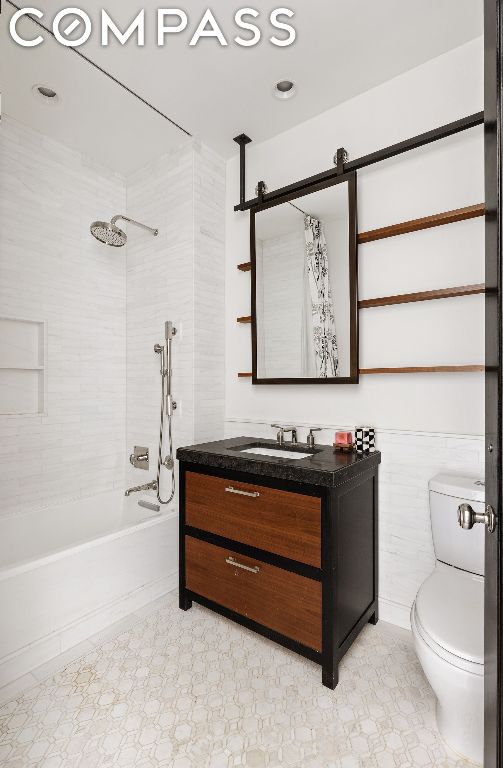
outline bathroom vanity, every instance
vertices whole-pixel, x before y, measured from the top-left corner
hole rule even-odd
[[[362,457],[353,453],[335,453],[331,446],[282,445],[280,450],[276,441],[242,437],[177,449],[180,463],[180,608],[187,611],[195,601],[321,664],[323,685],[333,689],[338,683],[338,663],[366,623],[378,621],[378,568],[377,547],[378,525],[378,479],[379,451]]]

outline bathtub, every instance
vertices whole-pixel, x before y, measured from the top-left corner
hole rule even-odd
[[[7,684],[176,587],[178,563],[178,513],[172,506],[157,512],[138,506],[139,494],[125,499],[122,491],[115,491],[17,516],[0,519],[0,687]]]

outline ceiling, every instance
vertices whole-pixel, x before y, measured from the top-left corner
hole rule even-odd
[[[168,36],[165,47],[156,46],[156,3],[147,0],[142,6],[130,0],[82,0],[77,6],[90,14],[94,24],[93,36],[79,50],[195,136],[227,158],[238,151],[231,138],[244,131],[256,142],[263,141],[407,70],[483,34],[483,0],[297,0],[288,4],[296,12],[293,23],[297,30],[297,41],[287,49],[274,46],[267,40],[272,32],[267,14],[279,4],[258,0],[252,6],[261,11],[258,23],[263,32],[261,43],[251,49],[238,46],[232,40],[237,32],[233,20],[237,0],[220,0],[212,9],[230,45],[222,48],[215,39],[201,39],[195,48],[187,45],[208,4],[196,0],[178,5],[187,11],[190,23],[183,33]],[[75,149],[108,168],[126,175],[187,140],[186,135],[50,36],[37,48],[22,48],[11,40],[6,27],[14,9],[5,1],[0,19],[0,85],[4,112]],[[104,6],[119,26],[126,27],[143,6],[146,11],[146,47],[140,48],[132,41],[121,47],[114,39],[109,47],[101,47],[98,20]],[[272,96],[272,84],[287,77],[298,84],[298,94],[290,101],[279,101]],[[57,106],[38,103],[30,92],[34,83],[49,85],[62,96]],[[60,0],[38,0],[34,5],[45,12],[44,23],[49,27],[55,14],[63,5]],[[34,23],[25,19],[19,27],[30,37],[35,35]]]

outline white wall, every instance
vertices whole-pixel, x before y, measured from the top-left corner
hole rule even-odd
[[[125,254],[99,244],[89,234],[89,224],[126,208],[125,180],[107,172],[73,152],[3,115],[0,131],[0,314],[48,321],[46,415],[0,416],[0,475],[1,497],[0,515],[10,514],[122,486],[126,395],[126,339],[125,335],[126,285]]]
[[[352,428],[360,422],[377,426],[378,447],[382,448],[380,549],[381,559],[381,595],[387,618],[406,624],[408,611],[417,588],[432,569],[433,559],[426,488],[428,478],[442,468],[479,474],[483,471],[484,378],[481,374],[425,374],[362,377],[359,386],[252,386],[248,379],[237,379],[237,371],[251,371],[250,328],[236,325],[235,317],[249,313],[250,276],[236,270],[236,265],[249,259],[248,214],[231,212],[239,197],[239,166],[237,156],[227,164],[226,312],[227,318],[226,365],[226,434],[274,434],[267,425],[276,421],[327,427],[320,442],[331,443],[335,428]],[[328,168],[337,147],[344,145],[352,159],[483,109],[482,42],[478,39],[263,143],[247,146],[247,197],[253,197],[256,181],[263,178],[271,190]],[[359,232],[483,201],[483,136],[481,127],[364,170],[358,176]],[[439,364],[483,363],[483,296],[470,297],[360,311],[361,367]],[[359,293],[364,298],[484,282],[484,223],[479,219],[367,244],[359,248]]]

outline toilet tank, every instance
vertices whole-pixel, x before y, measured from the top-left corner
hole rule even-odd
[[[445,563],[475,574],[484,575],[485,525],[477,524],[470,530],[462,530],[457,521],[457,511],[460,504],[468,502],[476,512],[484,513],[485,488],[482,478],[449,474],[439,474],[429,481],[429,501],[433,541],[436,559]]]

